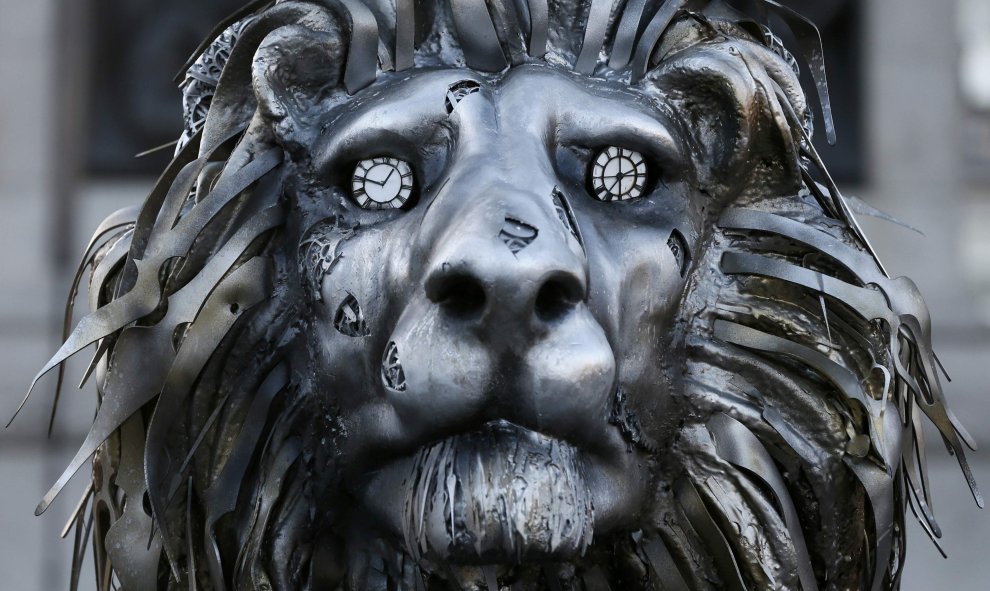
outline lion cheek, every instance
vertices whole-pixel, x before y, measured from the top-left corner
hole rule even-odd
[[[510,419],[523,426],[573,442],[581,448],[598,451],[605,447],[608,410],[616,384],[616,359],[603,329],[582,305],[558,326],[556,330],[527,351],[519,370],[519,397],[506,407],[513,409]]]
[[[488,419],[486,396],[494,371],[491,353],[482,342],[460,337],[446,325],[437,308],[420,299],[412,302],[407,306],[390,336],[381,360],[380,387],[385,401],[394,408],[403,425],[408,449],[448,435],[456,431],[475,427]],[[389,378],[388,371],[401,367],[402,383],[396,383]]]

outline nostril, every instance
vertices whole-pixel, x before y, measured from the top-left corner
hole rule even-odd
[[[464,319],[474,318],[482,312],[485,306],[486,300],[485,292],[481,284],[475,279],[469,276],[453,276],[444,281],[431,299],[438,304],[449,315],[455,318]]]
[[[544,322],[551,322],[562,318],[582,300],[582,290],[577,281],[558,277],[548,280],[540,287],[535,303],[535,312],[537,317]]]

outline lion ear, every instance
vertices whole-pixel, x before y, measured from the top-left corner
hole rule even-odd
[[[287,148],[308,145],[309,136],[319,132],[309,123],[320,111],[320,104],[343,90],[342,85],[346,44],[339,30],[317,31],[298,25],[288,25],[275,30],[267,36],[258,48],[253,61],[253,84],[260,114],[270,125],[275,135]]]
[[[699,182],[713,194],[729,195],[756,184],[779,195],[794,190],[801,184],[799,156],[800,139],[789,121],[786,110],[804,112],[805,105],[782,104],[782,85],[792,91],[797,82],[773,56],[766,61],[760,52],[764,50],[747,41],[730,40],[699,44],[679,52],[663,62],[650,74],[649,79],[663,91],[682,121],[691,143]]]

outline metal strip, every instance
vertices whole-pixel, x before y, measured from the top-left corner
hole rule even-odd
[[[719,575],[728,591],[747,591],[746,585],[725,535],[711,516],[694,484],[684,476],[674,484],[674,495],[691,525],[705,543],[705,549],[710,552]]]
[[[773,214],[741,209],[730,209],[723,214],[718,223],[722,228],[768,232],[789,238],[825,253],[843,265],[863,283],[877,285],[889,302],[893,315],[890,338],[891,356],[899,378],[903,380],[914,394],[918,406],[938,429],[956,457],[976,503],[982,507],[984,503],[955,426],[947,411],[930,342],[931,319],[923,300],[912,282],[903,278],[890,279],[871,257],[844,244],[837,239],[804,223]],[[916,352],[920,367],[920,371],[910,372],[900,360],[898,338],[906,336]],[[928,387],[923,387],[916,377],[926,380]]]
[[[505,69],[508,65],[485,0],[450,0],[452,16],[454,23],[468,67],[482,71],[495,72]]]
[[[765,5],[771,7],[776,13],[782,17],[798,41],[806,66],[814,81],[819,100],[828,142],[833,147],[836,143],[836,134],[832,112],[824,60],[824,53],[820,31],[811,21],[793,10],[772,0],[761,0]]]
[[[169,259],[184,255],[207,224],[231,201],[251,185],[282,162],[282,151],[276,148],[265,153],[220,183],[209,196],[199,204],[170,232],[157,227],[149,238],[148,251],[142,259],[133,261],[138,273],[134,287],[124,295],[82,319],[57,352],[34,378],[18,412],[42,376],[87,346],[154,311],[160,303],[162,294],[159,282],[159,269]]]
[[[870,439],[881,449],[884,441],[879,434],[881,430],[877,424],[880,414],[879,403],[866,395],[859,380],[853,372],[815,350],[792,341],[725,320],[716,320],[714,324],[714,333],[716,337],[726,342],[756,351],[786,355],[797,359],[818,372],[842,392],[848,399],[858,401],[869,417]],[[881,453],[882,457],[886,457],[886,453]]]
[[[223,581],[224,577],[219,550],[213,536],[215,524],[221,517],[234,510],[243,479],[267,421],[269,410],[275,398],[288,387],[289,373],[286,365],[278,364],[265,378],[252,401],[227,461],[214,482],[204,494],[205,516],[205,539],[204,546],[209,570],[213,581]]]
[[[784,513],[783,517],[791,538],[796,556],[798,574],[802,588],[806,591],[817,591],[818,587],[802,530],[800,520],[783,478],[769,454],[761,442],[745,425],[723,413],[717,413],[706,423],[715,445],[718,455],[728,462],[753,474],[770,487]]]
[[[99,240],[109,233],[124,227],[132,225],[136,223],[140,208],[139,204],[119,209],[114,212],[102,221],[90,239],[84,252],[83,260],[87,259],[90,252]]]
[[[214,28],[201,42],[173,78],[173,83],[177,84],[181,82],[189,69],[199,57],[227,28],[250,15],[259,11],[271,5],[275,4],[275,0],[254,0],[237,10],[219,22]]]
[[[652,54],[664,33],[679,10],[686,4],[687,0],[666,0],[655,13],[646,29],[641,36],[634,55],[632,64],[631,83],[638,83],[646,74]]]
[[[121,440],[129,444],[122,446],[115,483],[127,500],[122,514],[105,533],[103,542],[116,576],[119,580],[123,589],[155,589],[157,585],[158,566],[161,556],[161,536],[154,536],[149,540],[149,533],[154,528],[152,518],[145,513],[143,500],[146,489],[144,479],[144,448],[145,426],[143,416],[136,415],[127,420],[121,427]]]
[[[502,36],[504,51],[511,66],[519,65],[525,62],[528,52],[528,38],[526,32],[530,26],[529,21],[528,8],[523,7],[524,0],[488,0],[489,4],[489,10]],[[523,10],[528,14],[522,14]]]
[[[395,55],[394,59],[396,72],[414,67],[416,19],[415,0],[395,0]]]
[[[167,231],[173,227],[180,216],[203,171],[209,163],[207,157],[201,157],[183,168],[170,188],[162,204],[149,236],[157,232]],[[138,227],[144,227],[139,222]]]
[[[592,74],[598,62],[599,55],[604,44],[610,13],[615,0],[592,0],[585,28],[585,32],[579,56],[574,67],[575,71],[585,74]]]
[[[86,268],[95,254],[93,250],[97,243],[110,233],[134,225],[140,206],[130,206],[116,211],[102,221],[92,236],[83,253],[74,275],[64,309],[61,340],[64,341],[69,336],[80,284]],[[57,381],[54,392],[54,397],[48,425],[48,436],[51,437],[58,409],[65,373],[65,365],[61,363],[58,367]],[[117,241],[107,256],[116,255],[121,242]],[[128,239],[124,250],[120,254],[120,258],[126,255],[130,243]]]
[[[192,512],[192,504],[194,492],[193,479],[190,475],[188,479],[185,517],[186,527],[187,580],[188,582],[187,590],[192,591],[198,591],[196,572],[195,551],[194,546]]]
[[[719,227],[726,229],[763,231],[790,238],[825,253],[840,263],[864,283],[869,283],[872,278],[870,271],[877,268],[874,260],[868,255],[849,247],[838,239],[812,227],[805,223],[778,215],[759,211],[743,209],[728,209],[723,213],[718,222]]]
[[[750,0],[749,3],[755,15],[756,21],[760,24],[767,26],[769,22],[769,16],[767,6],[762,0]]]
[[[926,470],[927,462],[925,445],[926,441],[920,412],[913,412],[914,398],[906,395],[905,406],[907,411],[908,423],[905,427],[905,452],[903,456],[903,470],[906,483],[922,515],[918,518],[925,532],[933,539],[942,537],[942,532],[933,513],[929,502],[931,489]]]
[[[281,223],[283,215],[280,209],[270,208],[244,225],[206,265],[198,275],[170,298],[168,313],[153,327],[130,327],[120,335],[118,355],[135,357],[131,363],[122,358],[117,362],[117,367],[130,367],[144,358],[156,359],[158,367],[149,368],[139,376],[111,373],[108,377],[104,399],[85,441],[56,483],[46,494],[36,511],[40,516],[86,460],[117,428],[161,391],[169,366],[166,361],[172,359],[172,333],[178,325],[195,321],[202,312],[201,307],[214,290],[219,290],[218,283],[257,236]],[[250,265],[247,270],[260,270],[259,264],[248,262],[240,268]]]
[[[614,70],[624,68],[630,61],[645,8],[647,0],[629,0],[624,8],[623,15],[617,28],[608,66]]]
[[[160,476],[163,471],[161,452],[164,448],[171,425],[181,412],[194,383],[217,347],[243,313],[266,298],[267,281],[263,279],[269,267],[267,259],[256,257],[243,265],[226,277],[212,293],[188,331],[187,335],[169,371],[147,430],[145,450],[145,479],[153,516],[160,532],[165,550],[177,579],[179,575],[176,549],[172,544],[168,521],[163,519],[164,511]],[[231,312],[234,304],[239,312]]]
[[[529,54],[534,57],[543,57],[547,52],[549,24],[548,0],[526,0],[529,8],[530,28]]]
[[[99,308],[99,296],[101,292],[107,289],[112,273],[124,263],[129,252],[133,236],[133,231],[127,231],[111,248],[93,271],[90,279],[91,309]]]
[[[804,128],[802,123],[798,118],[785,94],[778,84],[771,81],[785,115],[791,122],[791,128],[797,132],[804,140],[800,145],[800,151],[818,170],[824,178],[829,192],[832,197],[836,211],[840,214],[838,219],[844,220],[873,258],[878,267],[885,276],[889,276],[882,262],[845,199],[814,146],[812,139]],[[806,167],[802,165],[802,170],[806,173]]]
[[[335,0],[341,4],[349,13],[351,20],[351,32],[344,77],[344,84],[349,94],[353,94],[374,82],[377,77],[379,33],[378,24],[373,12],[359,0]]]
[[[814,292],[823,293],[843,303],[866,320],[881,319],[894,324],[898,323],[895,315],[888,307],[886,299],[881,292],[856,286],[827,275],[780,260],[749,253],[731,252],[724,254],[721,263],[721,270],[727,274],[746,274],[774,278],[804,287]]]
[[[95,510],[95,506],[91,506],[87,512],[89,517],[79,516],[74,536],[73,557],[70,579],[70,591],[78,591],[80,574],[82,569],[82,563],[90,538],[90,534],[94,519]],[[94,550],[94,557],[96,553]]]
[[[112,346],[114,341],[113,337],[106,337],[97,343],[96,351],[93,356],[78,385],[78,389],[82,389],[92,375],[99,367],[100,362]],[[102,388],[100,384],[97,384],[97,389],[102,400]]]
[[[75,507],[60,534],[60,538],[65,539],[83,514],[87,506],[89,501],[93,496],[95,492],[91,482],[86,487],[82,496]]]
[[[181,149],[156,182],[152,190],[142,205],[136,221],[135,237],[131,253],[131,258],[139,258],[143,253],[147,245],[148,236],[153,228],[165,201],[183,169],[191,162],[202,160],[203,166],[213,152],[198,154],[201,148],[202,130],[192,136],[185,146]],[[230,134],[227,141],[244,131],[243,127],[235,134]]]
[[[174,475],[170,472],[165,475],[165,480],[173,476],[173,481],[176,483],[164,498],[164,507],[168,508],[181,488],[181,483],[189,476],[188,471],[192,462],[201,446],[223,412],[227,402],[230,397],[229,392],[214,406],[213,410],[207,420],[203,425],[195,439],[190,446],[182,462],[175,471]]]
[[[663,591],[690,591],[690,587],[678,569],[677,564],[671,555],[669,550],[662,539],[644,539],[640,545],[649,560],[651,566],[661,582]]]
[[[162,174],[151,193],[145,201],[137,218],[137,228],[148,228],[146,230],[134,231],[142,250],[147,240],[147,233],[155,221],[162,206],[162,200],[165,199],[168,191],[181,171],[185,168],[199,148],[201,134],[197,133],[172,161]],[[27,393],[21,401],[7,425],[9,427],[29,399],[38,379],[44,374],[37,375],[29,388]],[[59,361],[59,373],[55,396],[55,403],[51,420],[54,421],[54,413],[62,387],[62,383],[64,379],[64,369]],[[63,334],[63,343],[70,337]],[[72,313],[67,309],[66,315]],[[44,373],[52,369],[48,368]]]
[[[872,509],[876,541],[875,541],[872,591],[881,591],[884,577],[887,571],[887,563],[890,558],[892,546],[892,532],[895,502],[893,488],[893,482],[890,476],[878,468],[870,466],[865,462],[847,455],[842,459],[856,476],[863,486],[867,494]]]
[[[302,454],[302,444],[299,437],[292,437],[284,441],[276,453],[273,464],[259,494],[259,498],[254,510],[255,519],[250,527],[257,532],[247,538],[256,543],[262,539],[261,533],[267,529],[272,510],[280,495],[284,480],[288,472]],[[237,589],[247,589],[250,582],[250,565],[253,561],[244,560],[244,555],[255,556],[260,549],[253,543],[248,552],[242,553],[237,575],[235,575],[235,585]]]

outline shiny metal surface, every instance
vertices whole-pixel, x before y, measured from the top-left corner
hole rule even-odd
[[[767,10],[784,15],[816,83],[828,136],[833,134],[815,27],[775,2],[758,1],[737,10],[722,2],[609,1],[392,4],[348,1],[259,3],[231,46],[205,116],[141,210],[116,216],[100,229],[80,268],[96,267],[90,290],[95,311],[74,328],[39,377],[93,343],[101,406],[87,442],[37,510],[41,512],[94,450],[93,485],[75,518],[77,540],[92,529],[100,588],[117,579],[125,589],[432,589],[436,588],[601,589],[898,589],[904,553],[904,513],[910,506],[930,536],[940,537],[926,482],[922,416],[932,421],[962,467],[978,505],[983,503],[964,455],[973,442],[945,404],[927,308],[911,281],[888,276],[810,142],[807,98],[787,57],[760,25]],[[356,163],[381,157],[402,159],[416,175],[413,193],[399,210],[365,210],[351,190]],[[641,197],[603,203],[594,197],[593,159],[612,146],[635,152],[648,164]]]

